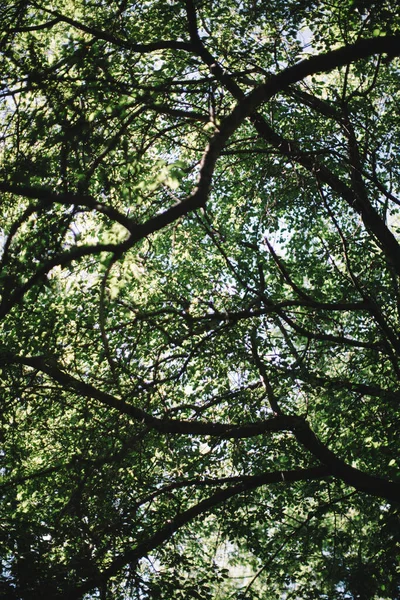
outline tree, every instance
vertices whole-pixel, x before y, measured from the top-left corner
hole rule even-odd
[[[400,599],[398,561],[400,484],[398,480],[400,255],[399,236],[399,84],[400,22],[387,1],[347,1],[151,0],[144,2],[69,0],[45,2],[22,0],[2,4],[1,12],[1,262],[2,532],[0,588],[5,598],[27,600],[38,598],[247,598]]]

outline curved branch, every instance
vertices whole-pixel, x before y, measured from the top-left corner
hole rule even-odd
[[[257,436],[270,432],[291,431],[304,448],[328,468],[331,474],[358,490],[392,501],[400,502],[400,483],[390,481],[368,474],[348,465],[325,446],[317,437],[310,427],[307,421],[303,417],[279,414],[267,420],[236,425],[201,421],[190,421],[158,418],[135,406],[115,397],[71,376],[58,368],[55,361],[41,357],[17,357],[4,353],[1,358],[1,364],[22,364],[40,370],[68,389],[82,396],[98,400],[105,405],[127,415],[161,433],[193,435],[203,435],[228,439],[243,439]]]
[[[263,84],[257,87],[246,97],[235,81],[217,63],[192,30],[195,38],[199,55],[209,67],[211,71],[227,88],[239,102],[230,115],[223,122],[219,131],[210,142],[209,149],[203,160],[204,171],[213,172],[216,160],[227,140],[238,128],[245,119],[249,117],[259,134],[282,154],[295,160],[329,186],[337,193],[355,210],[360,214],[367,229],[375,236],[396,272],[400,275],[400,246],[395,237],[366,197],[361,197],[345,184],[341,179],[313,157],[299,150],[293,143],[286,140],[276,133],[257,111],[258,107],[269,100],[278,93],[286,90],[292,85],[311,75],[328,71],[377,54],[388,53],[394,56],[400,55],[400,36],[389,36],[360,40],[355,43],[304,60],[271,77]],[[192,2],[188,0],[187,4],[194,10]],[[192,13],[192,28],[194,17]]]
[[[125,227],[129,232],[132,228],[133,224],[132,220],[121,213],[112,207],[103,203],[97,201],[91,196],[85,196],[72,193],[64,193],[60,194],[52,191],[48,188],[35,186],[21,185],[0,181],[0,191],[17,195],[23,197],[38,200],[40,203],[40,208],[54,204],[60,204],[66,206],[81,206],[101,213]]]
[[[9,33],[21,33],[35,31],[43,30],[51,28],[60,22],[61,22],[61,18],[57,17],[56,18],[38,25],[27,26],[23,26],[15,28],[12,28],[8,29]]]
[[[4,297],[0,304],[0,320],[17,304],[22,300],[26,292],[39,282],[47,273],[56,266],[64,266],[75,260],[77,260],[85,256],[98,255],[104,252],[110,252],[118,255],[123,253],[129,247],[125,241],[119,244],[105,244],[77,246],[54,258],[49,260],[37,270],[37,272],[33,275],[27,281],[8,296]]]
[[[57,11],[48,9],[41,7],[43,11],[55,17],[54,22],[64,22],[81,31],[90,34],[96,39],[106,41],[116,46],[140,53],[149,53],[157,50],[166,49],[193,51],[191,43],[174,40],[162,40],[145,44],[135,43],[129,40],[119,38],[108,32],[83,23],[65,15]]]
[[[379,497],[383,498],[389,501],[400,502],[400,482],[392,482],[376,476],[365,473],[349,465],[339,458],[320,441],[304,419],[302,425],[294,430],[295,437],[311,454],[327,467],[333,475],[359,491]]]
[[[128,415],[135,420],[143,423],[160,433],[194,435],[203,435],[228,439],[241,439],[253,437],[270,432],[292,431],[303,422],[302,418],[294,416],[284,415],[261,421],[241,424],[230,424],[200,421],[190,421],[156,417],[122,399],[102,391],[87,383],[81,381],[61,370],[54,359],[43,357],[18,357],[4,352],[0,358],[0,364],[22,364],[45,373],[65,388],[84,397],[98,400],[104,405],[116,410],[122,414]]]
[[[94,589],[118,573],[129,563],[134,563],[166,542],[180,529],[195,519],[217,506],[235,496],[268,484],[285,484],[300,481],[327,479],[330,475],[326,467],[311,467],[313,468],[288,471],[278,471],[245,478],[237,485],[220,490],[211,496],[205,499],[181,513],[161,527],[151,536],[125,552],[112,561],[110,565],[98,576],[89,580],[64,596],[69,600],[78,600],[86,593]]]
[[[224,75],[218,65],[210,64],[214,71],[221,72],[221,77],[233,94],[240,99],[233,111],[223,122],[218,132],[214,135],[205,151],[201,164],[200,173],[197,187],[191,195],[141,224],[136,224],[113,209],[101,204],[90,198],[80,199],[88,207],[101,210],[125,226],[131,234],[128,240],[117,247],[93,247],[96,253],[104,250],[123,252],[139,241],[172,223],[185,215],[205,206],[211,186],[212,178],[216,163],[227,141],[247,117],[251,116],[258,131],[271,143],[277,146],[282,153],[291,156],[295,155],[299,163],[316,173],[319,179],[329,184],[356,210],[360,213],[366,225],[379,241],[397,273],[400,274],[400,246],[391,232],[370,204],[358,204],[354,194],[337,176],[308,156],[298,155],[286,141],[281,139],[255,111],[259,105],[268,100],[280,91],[309,75],[333,69],[377,53],[388,52],[394,55],[400,54],[400,36],[389,36],[365,40],[310,58],[284,70],[270,79],[246,96],[229,76]],[[91,253],[77,250],[52,261],[40,270],[40,274],[59,264],[66,264],[72,259]],[[57,195],[41,190],[43,200],[54,201]],[[18,193],[14,185],[2,182],[2,190]],[[28,186],[23,194],[37,198],[37,190]],[[58,200],[73,204],[77,198],[60,195]],[[203,47],[202,51],[208,64],[212,60],[212,56]],[[16,303],[26,291],[25,286],[18,291]],[[34,280],[40,278],[38,273]]]

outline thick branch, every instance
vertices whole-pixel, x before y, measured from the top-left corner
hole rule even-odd
[[[40,281],[42,277],[48,273],[56,266],[64,266],[85,256],[96,255],[106,252],[121,254],[129,247],[125,241],[119,244],[109,244],[87,245],[77,246],[52,259],[48,260],[42,267],[23,284],[12,292],[9,296],[4,296],[0,305],[0,320],[17,304],[21,301],[28,290],[29,290]]]
[[[66,206],[80,206],[97,211],[105,215],[114,221],[119,223],[129,230],[131,230],[133,225],[132,220],[121,213],[112,207],[103,203],[97,201],[91,196],[85,196],[72,193],[65,193],[61,194],[54,192],[48,188],[42,187],[15,184],[4,181],[0,181],[0,191],[27,198],[38,200],[40,203],[39,207],[50,206],[53,204],[60,204]]]
[[[84,583],[77,589],[67,595],[68,600],[78,600],[86,593],[94,589],[122,570],[127,563],[134,563],[154,550],[170,539],[174,533],[195,519],[217,506],[235,496],[247,491],[253,490],[264,485],[273,484],[292,483],[297,481],[320,480],[329,477],[329,471],[324,467],[313,467],[308,469],[302,469],[291,471],[279,471],[246,478],[237,485],[223,489],[181,513],[163,526],[150,537],[114,559],[108,568],[103,571],[101,575]]]
[[[221,79],[232,93],[240,99],[234,110],[222,123],[219,131],[215,134],[206,150],[202,160],[199,179],[197,187],[190,196],[150,219],[143,224],[137,225],[119,213],[113,215],[120,223],[123,218],[125,225],[131,233],[130,238],[118,248],[112,247],[110,251],[125,251],[139,241],[199,208],[204,207],[207,200],[216,163],[227,141],[247,117],[251,117],[259,133],[283,153],[297,160],[301,164],[316,174],[320,180],[326,182],[360,213],[367,227],[377,238],[397,273],[400,274],[400,246],[391,232],[370,204],[359,204],[352,190],[325,167],[316,163],[310,156],[294,152],[293,147],[274,132],[266,122],[255,112],[259,105],[268,100],[277,93],[307,76],[318,72],[330,70],[361,58],[383,52],[400,53],[400,36],[390,36],[369,40],[362,40],[354,44],[318,56],[312,57],[295,65],[270,78],[268,82],[255,89],[249,96],[245,96],[235,82],[228,76],[224,74],[218,65],[211,63],[210,67]],[[58,264],[65,264],[71,259],[91,253],[77,249],[76,253],[62,255],[58,260],[50,261],[44,268],[46,272]],[[210,53],[201,45],[197,49],[208,65],[213,58]],[[105,213],[111,215],[112,208],[97,204]],[[18,300],[25,292],[25,287],[18,291]],[[95,247],[93,253],[108,249]],[[10,187],[5,191],[12,191]],[[96,202],[90,199],[89,203]]]
[[[392,501],[400,501],[400,483],[388,481],[365,473],[348,465],[325,446],[316,436],[304,418],[300,417],[280,414],[267,420],[236,425],[201,421],[191,421],[157,418],[145,411],[75,378],[60,370],[56,364],[41,357],[19,357],[3,354],[2,364],[23,364],[42,371],[66,388],[84,397],[96,399],[105,405],[131,417],[136,420],[142,422],[160,433],[195,435],[203,435],[228,439],[243,439],[260,435],[270,432],[292,431],[296,439],[322,463],[328,467],[332,474],[349,485],[360,491]]]
[[[302,425],[294,430],[295,437],[305,448],[311,452],[313,456],[326,466],[333,475],[359,491],[379,497],[383,498],[389,501],[400,502],[400,482],[392,482],[376,476],[365,473],[349,465],[339,458],[320,441],[311,429],[305,419]]]
[[[337,193],[355,210],[360,214],[367,229],[375,236],[396,272],[400,275],[400,247],[396,239],[367,198],[361,197],[338,177],[308,153],[303,153],[292,143],[279,136],[256,111],[258,107],[280,92],[286,90],[292,85],[311,75],[332,70],[370,56],[387,52],[394,56],[400,55],[400,36],[378,37],[360,41],[326,53],[311,57],[294,65],[273,76],[246,96],[230,75],[224,72],[197,36],[196,41],[198,52],[211,71],[227,88],[239,102],[230,115],[223,123],[219,132],[210,143],[210,155],[205,155],[204,164],[209,163],[209,169],[213,170],[214,151],[220,152],[221,138],[224,144],[227,140],[246,118],[250,118],[259,134],[282,154],[296,161],[317,176],[319,180],[327,184]],[[188,0],[188,5],[193,7],[192,2]]]
[[[19,357],[3,354],[1,364],[22,364],[38,370],[48,375],[66,389],[74,392],[81,396],[97,400],[102,404],[129,416],[135,420],[144,423],[153,429],[162,433],[175,434],[203,435],[229,439],[242,439],[257,436],[269,432],[290,431],[303,422],[301,418],[293,416],[277,416],[267,420],[237,425],[202,421],[190,421],[161,418],[156,417],[122,399],[102,391],[89,384],[79,380],[63,371],[58,367],[55,361],[41,357]]]
[[[98,29],[95,27],[80,22],[54,10],[46,9],[42,8],[42,10],[55,17],[54,22],[64,22],[83,32],[92,35],[95,39],[106,41],[118,47],[124,48],[134,52],[143,53],[149,53],[157,50],[166,49],[170,49],[192,51],[191,43],[174,40],[161,40],[145,44],[135,43],[129,40],[119,38],[115,36],[107,31]]]

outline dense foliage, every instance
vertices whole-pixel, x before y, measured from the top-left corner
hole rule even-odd
[[[160,599],[399,599],[399,526],[400,228],[400,20],[387,0],[272,0],[106,0],[12,0],[0,2],[1,120],[1,263],[1,549],[0,596],[12,600],[45,598]]]

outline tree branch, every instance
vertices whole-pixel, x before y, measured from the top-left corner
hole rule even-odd
[[[269,484],[286,484],[301,481],[326,479],[330,476],[328,470],[324,467],[313,467],[308,469],[302,469],[291,471],[280,471],[248,477],[235,486],[229,487],[218,491],[209,497],[179,514],[160,528],[151,536],[133,548],[128,550],[113,560],[109,566],[97,577],[91,579],[64,596],[69,600],[78,600],[86,593],[93,590],[119,572],[129,563],[134,563],[166,542],[180,529],[195,519],[205,514],[213,508],[241,493]]]
[[[359,491],[394,502],[400,502],[400,482],[392,482],[376,476],[365,473],[349,465],[339,458],[331,451],[319,440],[306,421],[304,420],[302,424],[294,429],[294,433],[297,440],[317,459],[328,468],[333,475]]]
[[[92,35],[95,39],[106,41],[116,46],[127,49],[134,52],[141,53],[148,53],[164,49],[169,49],[193,51],[192,45],[188,42],[173,40],[161,40],[144,44],[135,43],[128,40],[119,38],[108,32],[83,23],[69,17],[55,10],[46,9],[42,7],[43,11],[55,17],[54,21],[60,22],[64,22],[83,32]]]
[[[239,425],[200,421],[187,421],[156,417],[122,399],[102,391],[87,383],[81,381],[61,370],[54,359],[41,357],[17,357],[3,352],[1,357],[0,364],[22,364],[45,373],[65,388],[84,397],[98,400],[102,404],[129,416],[135,420],[143,423],[160,433],[194,435],[202,435],[230,439],[242,439],[257,436],[268,432],[291,431],[302,422],[302,418],[291,416],[278,416],[262,421],[240,424]]]

